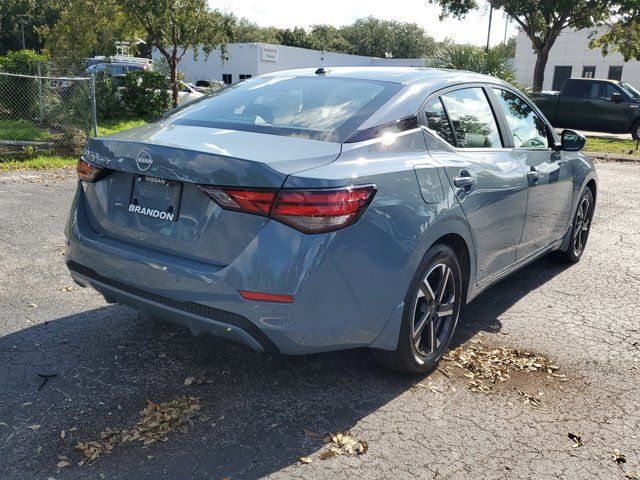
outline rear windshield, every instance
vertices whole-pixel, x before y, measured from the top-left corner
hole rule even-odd
[[[319,77],[273,77],[249,79],[216,92],[202,100],[169,114],[163,120],[171,124],[210,127],[307,138],[337,142],[343,141],[374,112],[401,89],[402,85],[396,83],[355,79]]]

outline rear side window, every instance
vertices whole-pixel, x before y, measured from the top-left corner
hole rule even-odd
[[[513,138],[515,148],[535,148],[546,149],[548,146],[548,133],[544,122],[525,101],[514,94],[505,90],[499,89],[493,89],[505,114],[508,126]]]
[[[502,144],[496,121],[488,100],[482,88],[478,87],[471,87],[443,94],[441,98],[453,125],[459,148],[501,148]]]
[[[388,82],[342,78],[319,77],[283,77],[252,78],[217,92],[207,99],[180,110],[166,118],[169,123],[248,131],[270,134],[294,136],[329,141],[342,142],[375,111],[402,88],[401,84]]]
[[[441,101],[440,98],[436,98],[428,103],[425,109],[425,113],[428,127],[439,135],[445,141],[452,145],[456,144],[451,125],[448,118]]]

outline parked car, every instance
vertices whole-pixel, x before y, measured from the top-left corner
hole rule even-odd
[[[204,96],[204,93],[198,91],[194,85],[187,83],[183,82],[179,82],[178,101],[178,106],[184,105]]]
[[[574,128],[600,132],[619,133],[631,133],[635,140],[640,139],[640,92],[630,84],[613,80],[595,79],[568,79],[563,84],[560,91],[551,93],[542,93],[531,97],[550,122],[556,127]]]
[[[493,77],[465,72],[406,68],[322,68],[277,72],[247,80],[166,115],[154,122],[125,132],[90,140],[78,164],[79,184],[66,229],[68,267],[75,282],[96,288],[108,302],[129,305],[148,315],[188,326],[195,333],[211,333],[260,350],[299,354],[369,346],[378,360],[395,370],[418,373],[432,369],[445,352],[465,304],[489,287],[529,262],[554,250],[561,259],[576,263],[585,249],[597,196],[596,172],[590,159],[580,152],[586,141],[580,134],[566,129],[559,138],[539,110],[514,87]]]

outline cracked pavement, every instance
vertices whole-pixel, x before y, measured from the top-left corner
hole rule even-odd
[[[472,393],[461,374],[449,378],[438,371],[418,379],[397,375],[379,368],[364,350],[298,357],[269,356],[211,337],[193,337],[183,328],[146,321],[126,306],[108,305],[94,290],[77,288],[64,292],[72,283],[64,265],[62,232],[75,184],[74,174],[68,171],[7,173],[0,176],[0,476],[4,479],[129,478],[286,479],[367,478],[482,479],[625,479],[625,473],[640,471],[640,202],[637,191],[640,166],[632,164],[597,164],[600,181],[595,218],[587,249],[580,263],[567,267],[544,257],[489,290],[468,306],[453,345],[480,340],[485,344],[529,350],[552,359],[568,380],[561,382],[543,375],[519,373],[490,394]],[[95,439],[104,428],[131,428],[148,399],[161,403],[183,395],[200,396],[203,416],[188,433],[174,433],[165,441],[143,449],[139,444],[118,445],[111,453],[78,467],[82,455],[72,448],[77,441]],[[319,460],[318,453],[324,449],[322,439],[306,436],[303,429],[319,432],[350,430],[370,445],[366,455]],[[538,396],[540,406],[527,404],[517,390]],[[580,433],[585,445],[574,449],[568,432]],[[204,384],[184,386],[184,378],[201,374]],[[626,454],[627,464],[617,464],[610,453],[616,449]],[[59,455],[68,456],[71,466],[58,470]],[[297,462],[302,455],[314,458],[309,466]],[[57,374],[41,387],[41,374]]]

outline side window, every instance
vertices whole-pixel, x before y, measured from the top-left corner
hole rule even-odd
[[[458,143],[458,148],[501,148],[502,144],[495,118],[483,89],[479,87],[473,87],[459,90],[444,94],[441,98],[453,125]]]
[[[513,137],[514,145],[517,148],[535,148],[546,149],[548,146],[548,133],[544,122],[523,99],[510,92],[500,89],[493,89],[505,114],[508,125]]]
[[[434,131],[443,139],[451,145],[456,145],[455,138],[449,120],[441,102],[440,98],[436,98],[428,103],[425,110],[428,128]]]

